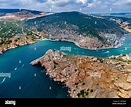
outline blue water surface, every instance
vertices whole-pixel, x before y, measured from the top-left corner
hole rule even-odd
[[[32,61],[39,57],[40,57],[45,54],[45,52],[49,49],[53,49],[65,52],[66,53],[76,55],[86,55],[93,56],[106,57],[114,55],[126,54],[131,53],[131,36],[126,36],[126,38],[123,44],[120,48],[108,49],[96,50],[92,50],[84,49],[80,48],[73,43],[69,42],[55,41],[46,40],[42,41],[38,41],[37,43],[30,45],[28,45],[9,50],[2,55],[0,55],[0,73],[10,73],[11,77],[10,78],[6,77],[0,77],[0,98],[69,98],[69,95],[67,89],[61,83],[55,82],[46,75],[45,76],[45,72],[44,68],[36,66],[33,66],[29,63]],[[70,47],[72,51],[64,50],[60,50],[62,46],[65,47]]]

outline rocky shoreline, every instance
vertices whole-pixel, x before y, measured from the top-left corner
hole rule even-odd
[[[33,41],[32,40],[24,39],[23,41],[19,41],[12,43],[9,44],[5,46],[4,45],[0,47],[0,54],[3,54],[8,50],[16,48],[20,46],[23,46],[35,43],[38,41],[37,39]]]
[[[9,44],[5,47],[2,48],[2,46],[0,46],[0,54],[2,54],[6,51],[10,49],[17,48],[18,46],[22,46],[35,43],[40,40],[45,40],[58,41],[62,41],[71,42],[78,46],[79,47],[84,49],[95,50],[106,49],[115,48],[119,48],[122,44],[123,40],[122,42],[121,39],[120,39],[118,44],[114,46],[106,45],[108,46],[104,45],[106,46],[103,45],[103,47],[99,46],[101,47],[93,47],[92,44],[88,43],[90,44],[87,44],[87,41],[91,42],[90,41],[91,38],[85,37],[82,39],[82,42],[78,41],[71,40],[67,39],[58,39],[50,38],[49,40],[49,37],[44,38],[42,37],[39,39],[37,39],[33,41],[29,39],[24,38],[26,37],[20,37],[23,38],[25,39],[22,41],[18,41],[11,44]],[[20,38],[18,37],[14,38],[16,37],[13,38],[17,39],[15,38]],[[96,42],[95,40],[95,42],[94,45]],[[99,42],[98,43],[99,45]]]
[[[23,46],[35,43],[38,41],[34,41],[36,42],[32,42],[24,44],[18,46],[18,45],[13,46],[6,49],[5,47],[3,50],[0,50],[0,55],[4,54],[7,50],[13,49],[18,47],[21,46]]]
[[[120,43],[114,46],[110,46],[106,47],[107,46],[99,48],[87,47],[89,46],[86,47],[80,46],[78,42],[69,40],[55,40],[49,39],[47,40],[55,41],[59,41],[72,42],[73,43],[80,48],[92,50],[100,50],[105,49],[118,48],[122,46],[122,43]]]
[[[94,50],[109,49],[114,48],[118,48],[122,46],[123,42],[125,39],[125,37],[123,36],[118,40],[117,41],[118,43],[114,45],[113,43],[113,45],[105,44],[106,45],[103,44],[95,38],[85,37],[82,36],[80,39],[78,36],[78,40],[76,39],[77,40],[72,40],[72,38],[66,39],[62,39],[60,36],[60,38],[53,36],[55,37],[48,38],[48,40],[55,41],[62,41],[71,42],[75,44],[77,46],[84,49]]]
[[[16,48],[20,46],[23,46],[36,43],[37,42],[40,40],[45,40],[47,36],[45,33],[41,32],[33,32],[33,34],[32,35],[22,36],[15,36],[11,38],[2,38],[0,39],[0,43],[2,42],[2,39],[4,39],[4,43],[3,44],[0,44],[0,49],[0,54],[2,54],[6,51],[10,49]]]
[[[52,77],[54,81],[58,81],[64,83],[68,88],[68,93],[69,91],[71,97],[74,98],[131,98],[131,72],[129,72],[129,69],[131,69],[131,63],[123,62],[117,59],[107,58],[103,58],[87,56],[76,56],[65,54],[65,53],[52,50],[48,50],[45,54],[45,55],[31,62],[32,65],[36,65],[38,64],[45,68],[46,70],[46,74],[50,76],[51,79]]]

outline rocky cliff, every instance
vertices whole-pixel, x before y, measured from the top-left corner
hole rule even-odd
[[[46,71],[46,74],[50,76],[51,79],[52,77],[54,81],[59,81],[65,83],[68,88],[68,92],[69,92],[71,97],[74,98],[131,98],[131,72],[129,72],[131,68],[131,64],[128,62],[123,62],[119,60],[115,59],[107,58],[103,58],[87,56],[76,56],[68,55],[62,52],[58,52],[53,50],[48,50],[45,54],[45,55],[31,62],[32,65],[36,65],[39,64],[44,67],[45,67]]]

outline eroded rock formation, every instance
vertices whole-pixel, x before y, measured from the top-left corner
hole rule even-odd
[[[52,50],[48,50],[45,54],[45,55],[31,62],[32,65],[41,64],[41,66],[45,67],[46,71],[46,74],[50,76],[51,79],[52,77],[54,81],[59,81],[65,83],[68,88],[71,97],[74,98],[131,98],[131,72],[127,71],[131,65],[130,63],[124,62],[114,59],[107,58],[103,58],[87,56],[78,56],[68,55],[62,52],[60,52]]]

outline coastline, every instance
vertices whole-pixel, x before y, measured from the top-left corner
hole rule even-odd
[[[69,42],[73,43],[80,48],[85,49],[92,50],[96,50],[94,51],[98,50],[109,49],[118,48],[122,46],[123,44],[123,42],[125,39],[121,41],[121,40],[120,38],[119,44],[118,44],[114,46],[107,47],[99,48],[87,48],[80,46],[78,42],[70,40],[61,40],[55,39],[57,40],[47,39],[48,38],[40,40],[41,41],[47,40],[54,41],[58,41]],[[122,36],[122,38],[123,38],[123,37]]]
[[[24,44],[20,45],[15,45],[14,47],[10,47],[7,49],[2,49],[4,50],[0,51],[0,55],[4,54],[7,50],[13,49],[19,47],[19,46],[23,46],[33,44],[38,42],[39,41],[44,41],[48,40],[53,41],[60,41],[69,42],[73,43],[80,48],[91,50],[98,51],[98,50],[109,49],[118,48],[122,46],[123,44],[123,42],[124,40],[121,41],[121,38],[119,41],[120,43],[114,46],[109,47],[97,48],[87,48],[80,46],[78,42],[70,40],[61,40],[57,39],[53,40],[51,39],[45,38],[43,39],[39,39],[35,41]],[[122,36],[122,38],[123,38],[123,37]],[[122,43],[121,44],[121,42],[122,42]]]
[[[55,81],[64,83],[68,89],[69,95],[70,93],[71,98],[128,98],[130,97],[129,93],[131,92],[131,88],[130,87],[131,81],[129,80],[131,73],[130,73],[126,70],[130,68],[127,66],[127,62],[120,61],[119,59],[113,60],[110,58],[99,58],[92,56],[71,56],[62,52],[60,52],[53,50],[49,49],[44,55],[36,59],[29,64],[33,65],[31,66],[40,65],[46,69],[46,75],[47,75]],[[116,85],[117,86],[119,90],[116,89]],[[121,91],[122,88],[125,91]],[[127,75],[123,75],[123,73],[125,74]],[[125,87],[126,84],[126,89]]]
[[[52,40],[50,39],[45,38],[43,39],[37,40],[40,41]]]
[[[6,51],[17,48],[23,46],[30,45],[38,42],[39,40],[36,41],[24,44],[18,46],[16,45],[12,47],[10,47],[6,49],[4,47],[4,49],[0,51],[0,55],[4,54]]]
[[[32,42],[21,45],[18,46],[16,45],[12,47],[10,47],[6,49],[4,49],[0,51],[0,55],[4,54],[6,51],[16,48],[23,46],[30,45],[38,42],[39,41],[44,41],[49,40],[51,39],[43,38],[45,39],[40,39]]]

